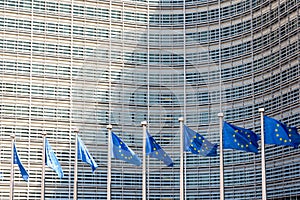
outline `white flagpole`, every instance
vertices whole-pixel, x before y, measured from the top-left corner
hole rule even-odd
[[[43,139],[43,143],[42,158],[42,175],[41,190],[41,200],[44,200],[45,198],[45,163],[46,159],[45,155],[46,151],[45,149],[46,137],[46,133],[44,132],[42,133]]]
[[[146,170],[147,167],[146,162],[146,135],[147,125],[147,121],[142,121],[141,124],[143,128],[143,154],[142,173],[143,177],[142,184],[143,182],[142,187],[142,200],[146,200],[147,199],[146,192],[147,188],[146,181],[147,177]]]
[[[15,135],[11,135],[11,166],[10,181],[10,200],[13,200],[14,198],[14,147],[15,139]]]
[[[111,144],[112,140],[111,133],[112,125],[108,124],[110,125],[107,125],[108,135],[108,147],[107,164],[107,200],[111,200]]]
[[[266,174],[265,157],[265,146],[264,129],[264,108],[259,108],[259,110],[261,118],[261,156],[262,162],[261,160],[262,176],[262,200],[267,200],[267,196],[266,181]]]
[[[76,200],[77,200],[77,196],[78,180],[78,157],[77,159],[78,155],[78,137],[79,129],[77,128],[76,127],[74,131],[75,133],[75,153],[74,170],[74,184],[73,199]]]
[[[180,121],[180,200],[184,200],[185,189],[184,186],[184,145],[183,128],[184,119],[185,118],[182,117],[178,118],[179,123]]]
[[[218,113],[219,120],[220,126],[220,133],[219,131],[220,138],[220,142],[219,140],[220,146],[219,145],[220,154],[220,200],[224,200],[224,169],[223,152],[223,120],[224,114],[222,113]]]

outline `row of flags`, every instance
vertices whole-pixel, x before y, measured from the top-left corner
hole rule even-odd
[[[46,165],[52,169],[56,172],[59,178],[63,178],[64,174],[61,166],[56,155],[55,154],[47,138],[45,140],[45,147],[44,145],[45,153],[45,161],[44,165]],[[82,161],[90,165],[92,169],[93,173],[95,171],[98,166],[91,155],[87,149],[79,136],[78,137],[77,143],[78,147],[77,153],[77,159]],[[19,157],[15,143],[14,144],[14,153],[13,151],[14,159],[14,164],[17,164],[18,166],[23,179],[28,182],[29,175],[27,171],[25,169]]]
[[[236,126],[224,121],[223,124],[223,149],[229,149],[242,150],[242,151],[258,153],[258,141],[260,140],[260,136],[253,132],[252,130]],[[298,147],[300,143],[300,136],[296,127],[290,127],[275,119],[265,116],[264,117],[265,144],[271,144]],[[184,138],[184,151],[203,156],[217,156],[217,152],[218,144],[213,144],[207,140],[201,135],[188,127],[185,124],[183,128]],[[141,165],[141,160],[127,145],[123,140],[118,137],[115,133],[111,132],[111,158],[115,158],[139,166]],[[157,159],[163,162],[167,167],[173,167],[174,163],[170,157],[147,131],[146,134],[146,155]],[[52,148],[47,139],[46,138],[45,147],[45,164],[54,170],[57,174],[59,178],[63,178],[64,174],[61,166]],[[78,135],[77,146],[78,144],[77,153],[77,159],[89,164],[93,173],[98,166],[79,136]],[[14,164],[18,165],[22,176],[25,181],[28,181],[28,173],[23,166],[17,152],[16,147],[14,143]]]

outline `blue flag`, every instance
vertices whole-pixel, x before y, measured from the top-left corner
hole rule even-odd
[[[203,137],[203,136],[184,125],[184,150],[187,151],[188,151],[194,154],[199,154],[203,156],[217,156],[217,149],[218,145],[217,144],[213,144],[211,143]]]
[[[277,120],[266,116],[264,116],[264,122],[265,140],[265,144],[271,144],[287,146],[293,146],[297,145],[293,142],[292,137],[293,132],[292,134],[293,129],[292,128],[290,133],[289,131],[289,127]]]
[[[98,166],[96,162],[95,162],[93,158],[90,154],[86,147],[79,136],[78,137],[78,143],[77,141],[78,149],[78,153],[77,151],[78,155],[78,160],[81,160],[86,163],[90,165],[92,169],[92,172],[94,172]]]
[[[172,160],[168,155],[160,146],[149,133],[147,130],[146,143],[146,155],[149,155],[150,157],[157,158],[157,159],[162,161],[169,167],[173,167],[173,165],[174,165]]]
[[[141,165],[141,161],[139,157],[122,141],[119,137],[112,132],[111,135],[112,135],[111,148],[112,158],[114,158],[122,160],[135,165],[139,166]]]
[[[294,145],[294,148],[298,148],[298,147],[300,143],[300,136],[298,132],[296,127],[288,127],[289,135],[290,136],[292,141]]]
[[[18,166],[23,179],[26,181],[28,181],[28,178],[29,176],[27,172],[22,164],[22,163],[18,155],[18,154],[15,143],[14,144],[14,164],[17,164]]]
[[[224,121],[223,132],[223,145],[224,149],[231,149],[242,150],[247,152],[251,152],[258,153],[258,143],[259,137],[252,131],[251,130],[235,126]]]
[[[59,178],[63,178],[64,175],[60,164],[54,152],[47,139],[46,137],[45,142],[45,164],[51,168],[57,173]]]

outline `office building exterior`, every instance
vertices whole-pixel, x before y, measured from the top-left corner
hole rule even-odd
[[[225,120],[260,133],[260,121],[258,109],[264,106],[266,114],[292,126],[300,127],[299,0],[184,0],[91,0],[87,1],[73,0],[1,0],[0,5],[0,53],[1,99],[0,154],[0,199],[9,199],[10,161],[10,135],[15,134],[20,158],[30,175],[29,182],[23,181],[16,165],[14,199],[28,199],[37,200],[41,198],[42,132],[47,133],[47,137],[61,164],[65,175],[61,180],[50,168],[46,168],[45,199],[73,199],[75,140],[74,128],[79,128],[79,134],[100,167],[93,173],[88,165],[80,162],[78,168],[78,199],[105,199],[107,188],[107,125],[111,124],[115,132],[141,157],[142,153],[142,132],[141,121],[147,120],[149,132],[173,159],[174,167],[169,169],[163,163],[152,158],[147,159],[147,199],[179,199],[179,117],[184,117],[186,125],[197,131],[213,143],[219,143],[219,124],[218,113],[223,111]],[[299,149],[266,145],[267,192],[269,200],[300,199],[300,164]],[[240,200],[261,199],[261,155],[238,151],[225,150],[225,200],[236,199]],[[208,158],[185,153],[185,199],[219,199],[219,157]],[[113,159],[112,164],[112,199],[142,199],[142,168]]]

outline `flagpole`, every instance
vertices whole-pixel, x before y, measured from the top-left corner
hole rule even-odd
[[[184,200],[184,192],[185,194],[184,188],[185,190],[184,185],[184,145],[183,128],[184,119],[185,118],[181,117],[177,119],[180,123],[180,200]]]
[[[42,176],[41,191],[41,200],[44,200],[45,198],[45,160],[46,162],[45,153],[46,153],[45,148],[46,138],[46,134],[44,131],[42,134],[43,139],[43,143],[42,158]]]
[[[77,159],[78,155],[78,137],[79,129],[77,128],[76,127],[74,131],[75,133],[75,153],[74,170],[74,187],[73,194],[74,192],[73,196],[74,200],[77,200],[77,196],[78,180],[78,157]]]
[[[259,108],[260,115],[261,119],[261,156],[262,162],[261,160],[262,176],[262,200],[267,200],[267,196],[266,181],[266,173],[265,156],[265,145],[264,128],[264,113],[265,109],[263,108]]]
[[[108,135],[108,147],[107,164],[107,200],[111,200],[111,141],[112,143],[111,133],[112,125],[108,124],[110,125],[107,125]]]
[[[223,120],[224,114],[222,113],[218,113],[219,120],[220,126],[220,133],[219,131],[220,138],[220,142],[219,140],[220,146],[219,145],[220,154],[220,200],[224,200],[224,169],[223,152]]]
[[[147,121],[142,121],[141,124],[143,128],[143,153],[142,172],[143,178],[142,183],[143,181],[142,188],[142,200],[146,200],[147,199],[146,192],[147,187],[146,185],[146,181],[147,177],[146,170],[147,165],[146,164],[146,137],[147,125]]]
[[[10,136],[11,138],[11,166],[10,181],[10,200],[13,200],[14,198],[14,152],[15,154],[14,150],[15,136],[14,134]]]

